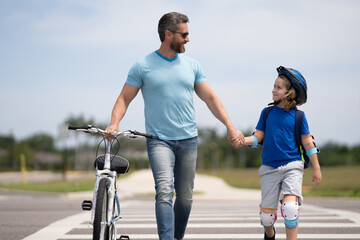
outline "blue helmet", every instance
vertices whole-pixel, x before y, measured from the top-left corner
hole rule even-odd
[[[304,104],[307,100],[307,84],[305,79],[300,72],[294,69],[288,68],[286,68],[282,66],[281,66],[277,68],[278,76],[284,75],[285,76],[290,80],[292,87],[294,87],[295,91],[297,92],[297,96],[295,100],[297,105],[301,106],[300,105]]]

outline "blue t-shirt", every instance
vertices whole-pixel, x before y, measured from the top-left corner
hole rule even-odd
[[[287,112],[282,108],[275,106],[270,112],[267,118],[266,123],[266,132],[264,128],[263,114],[265,109],[262,112],[258,123],[255,129],[265,132],[264,143],[262,153],[261,155],[262,159],[262,164],[274,167],[278,167],[286,164],[293,161],[301,160],[301,157],[297,145],[296,147],[295,132],[295,114],[296,110],[291,109]],[[301,135],[310,134],[308,124],[304,113],[303,121],[301,128]]]
[[[190,138],[197,136],[197,128],[195,118],[195,111],[193,101],[194,86],[199,83],[206,80],[206,78],[200,65],[197,61],[184,55],[178,55],[172,59],[167,58],[155,51],[136,62],[129,71],[126,83],[130,85],[141,89],[145,107],[145,118],[146,132],[161,139],[168,140],[178,140]]]

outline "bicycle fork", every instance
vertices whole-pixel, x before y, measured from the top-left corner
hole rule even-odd
[[[91,211],[92,209],[91,219],[93,223],[94,219],[96,204],[96,200],[98,189],[99,182],[104,178],[107,179],[108,185],[108,190],[107,194],[108,198],[107,197],[108,202],[107,217],[107,223],[110,223],[112,217],[113,209],[115,206],[114,202],[116,194],[116,185],[115,187],[116,181],[115,182],[116,177],[116,173],[115,171],[103,170],[98,170],[96,174],[96,178],[94,187],[94,191]]]

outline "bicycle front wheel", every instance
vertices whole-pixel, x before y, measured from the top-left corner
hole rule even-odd
[[[103,178],[100,182],[98,187],[96,199],[95,214],[94,218],[93,231],[93,240],[100,240],[100,237],[103,236],[102,240],[103,239],[105,240],[109,239],[109,226],[107,226],[108,200],[108,191],[109,187],[107,179]]]

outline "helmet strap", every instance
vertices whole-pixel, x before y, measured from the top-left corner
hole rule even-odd
[[[268,106],[274,105],[278,105],[281,101],[280,99],[279,101],[275,101],[271,103],[268,104]]]

